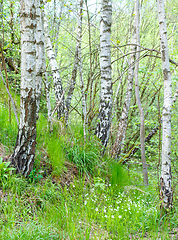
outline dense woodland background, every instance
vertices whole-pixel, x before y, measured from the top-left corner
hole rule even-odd
[[[37,121],[36,150],[33,168],[26,178],[20,174],[15,175],[12,166],[9,168],[11,158],[17,143],[18,126],[11,101],[7,93],[7,87],[13,99],[19,121],[20,113],[21,52],[20,13],[19,1],[1,0],[0,68],[2,75],[0,79],[0,190],[0,211],[1,215],[0,226],[2,239],[178,239],[177,205],[178,191],[177,185],[178,179],[177,171],[178,163],[177,119],[178,113],[177,107],[178,81],[177,69],[178,61],[178,40],[177,23],[178,1],[165,1],[165,8],[172,88],[171,155],[173,206],[165,210],[160,208],[160,184],[162,153],[162,115],[164,96],[164,85],[162,67],[158,13],[156,1],[140,0],[140,49],[133,50],[133,35],[134,23],[136,14],[134,10],[135,1],[112,1],[111,50],[112,85],[112,110],[109,137],[107,143],[97,135],[101,102],[100,34],[101,6],[101,1],[64,1],[50,0],[44,6],[41,0],[40,10],[46,13],[45,38],[52,41],[53,58],[57,61],[57,69],[52,69],[46,41],[45,46],[45,56],[46,70],[41,72],[42,78],[41,96]],[[139,93],[144,115],[145,137],[145,156],[148,172],[148,185],[144,186],[140,140],[140,114],[136,99],[134,77],[131,91],[131,101],[128,110],[128,118],[126,126],[126,131],[121,144],[117,143],[117,134],[122,121],[122,115],[127,99],[130,69],[135,67],[138,62]],[[56,81],[53,73],[57,71],[60,76],[62,87],[60,98],[56,99],[55,91]],[[71,103],[65,116],[59,116],[62,108],[62,99],[69,100],[71,95]],[[140,53],[139,60],[133,59],[133,52]],[[2,80],[6,81],[5,85]]]

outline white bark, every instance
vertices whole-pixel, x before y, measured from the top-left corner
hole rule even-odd
[[[144,181],[145,185],[148,185],[148,174],[146,161],[145,154],[145,136],[144,117],[144,113],[141,102],[139,94],[139,83],[138,76],[139,64],[139,60],[136,62],[135,69],[135,87],[136,101],[139,109],[140,115],[140,135],[141,151],[141,155],[143,171]],[[140,7],[139,0],[136,0],[135,3],[135,17],[136,35],[136,39],[137,49],[136,57],[138,60],[140,56],[140,36],[139,29],[140,19],[139,21]]]
[[[47,108],[48,114],[48,128],[51,129],[52,127],[52,115],[51,117],[52,112],[50,100],[50,84],[48,79],[48,75],[46,69],[46,64],[45,49],[45,37],[43,33],[42,38],[42,40],[44,43],[42,46],[43,50],[42,48],[42,64],[43,72],[44,82],[46,97]],[[42,30],[44,34],[44,3],[43,0],[39,0],[41,1],[41,6],[43,6],[41,9],[42,13],[41,11],[42,21]]]
[[[48,25],[47,21],[46,16],[44,16],[44,20],[45,38],[46,50],[49,61],[50,66],[52,73],[54,85],[55,96],[56,100],[56,104],[59,102],[62,95],[64,91],[63,90],[62,84],[62,80],[61,80],[59,71],[57,63],[55,56],[55,54],[53,50],[51,40],[48,31]],[[57,110],[57,115],[58,119],[59,119],[64,116],[65,116],[65,102],[64,95],[62,101]]]
[[[42,1],[40,3],[40,0],[36,0],[36,20],[37,24],[36,29],[36,92],[37,108],[36,113],[37,111],[37,119],[38,117],[39,109],[41,94],[42,76],[44,69],[43,70],[44,54],[44,30],[42,18],[42,8],[41,10],[42,3],[41,5]]]
[[[96,134],[101,140],[104,147],[106,147],[108,142],[109,137],[111,120],[112,106],[112,89],[111,68],[111,45],[110,40],[111,28],[112,6],[111,1],[109,0],[102,0],[101,5],[101,11],[100,32],[100,57],[101,79],[101,83],[100,102],[99,117],[99,121],[96,128]]]
[[[174,94],[172,102],[175,103],[177,98],[178,98],[178,84],[177,82],[176,90],[175,94]]]
[[[14,152],[11,157],[12,163],[16,168],[17,172],[21,173],[26,176],[30,173],[33,167],[35,153],[36,139],[36,87],[35,83],[36,77],[36,48],[35,43],[36,17],[35,0],[20,0],[20,13],[21,35],[21,85],[20,120],[19,129],[15,148]]]
[[[160,36],[161,48],[162,64],[164,84],[164,102],[162,116],[162,159],[161,176],[160,180],[161,184],[161,189],[162,207],[165,208],[170,208],[172,207],[172,203],[173,197],[171,185],[172,178],[171,173],[171,119],[172,97],[172,91],[171,74],[170,69],[168,49],[167,34],[165,15],[164,5],[164,1],[162,0],[157,0],[158,13],[159,21]]]

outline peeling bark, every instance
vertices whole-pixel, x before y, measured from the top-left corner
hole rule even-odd
[[[97,124],[96,130],[95,134],[96,134],[98,138],[100,138],[104,147],[106,147],[108,142],[110,131],[111,118],[112,108],[112,89],[111,68],[111,44],[110,40],[111,30],[112,5],[110,0],[102,0],[101,5],[101,10],[100,31],[100,57],[101,79],[101,85],[100,100],[99,117],[99,121]]]
[[[36,86],[35,82],[36,78],[36,48],[35,44],[36,40],[35,38],[36,24],[36,15],[35,0],[20,0],[20,13],[21,35],[21,90],[20,113],[20,121],[18,134],[16,142],[15,149],[11,157],[12,166],[13,164],[17,171],[17,172],[22,174],[27,177],[33,168],[35,154],[36,138]]]
[[[167,35],[166,23],[164,5],[164,1],[162,0],[157,0],[158,14],[159,19],[160,39],[161,49],[162,65],[164,84],[164,102],[162,116],[162,159],[161,176],[160,180],[161,188],[160,192],[162,203],[162,207],[163,209],[172,208],[173,195],[171,185],[172,180],[171,171],[171,119],[172,97],[172,87],[170,67],[169,58],[168,48]]]

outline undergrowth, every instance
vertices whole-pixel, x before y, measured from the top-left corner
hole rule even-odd
[[[53,132],[46,130],[47,122],[44,116],[41,114],[37,124],[37,148],[34,169],[28,179],[17,175],[13,175],[11,170],[7,170],[8,164],[3,164],[1,169],[0,190],[0,239],[6,240],[17,239],[77,239],[120,239],[176,239],[178,224],[177,215],[178,211],[178,207],[175,201],[173,211],[161,216],[159,205],[160,205],[159,196],[157,188],[157,182],[154,175],[150,175],[150,179],[151,185],[147,187],[141,186],[142,173],[137,171],[134,167],[127,169],[116,163],[108,157],[100,158],[100,151],[101,147],[97,138],[93,136],[84,143],[82,127],[79,125],[75,126],[61,134],[61,125],[57,123],[53,126]],[[0,142],[10,150],[15,144],[17,132],[17,126],[14,118],[11,124],[8,123],[8,114],[3,106],[4,105],[0,105]],[[66,164],[69,162],[72,167],[77,168],[78,174],[66,185],[61,184],[60,179],[68,170]]]

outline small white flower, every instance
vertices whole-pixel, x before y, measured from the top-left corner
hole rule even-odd
[[[98,211],[98,208],[96,208],[95,211]]]
[[[107,215],[103,216],[107,218]]]
[[[88,204],[87,203],[87,201],[84,201],[84,205]]]
[[[114,215],[112,215],[111,218],[114,218]]]
[[[106,209],[104,209],[104,213],[106,213]]]
[[[122,218],[122,216],[120,215],[117,217]]]

